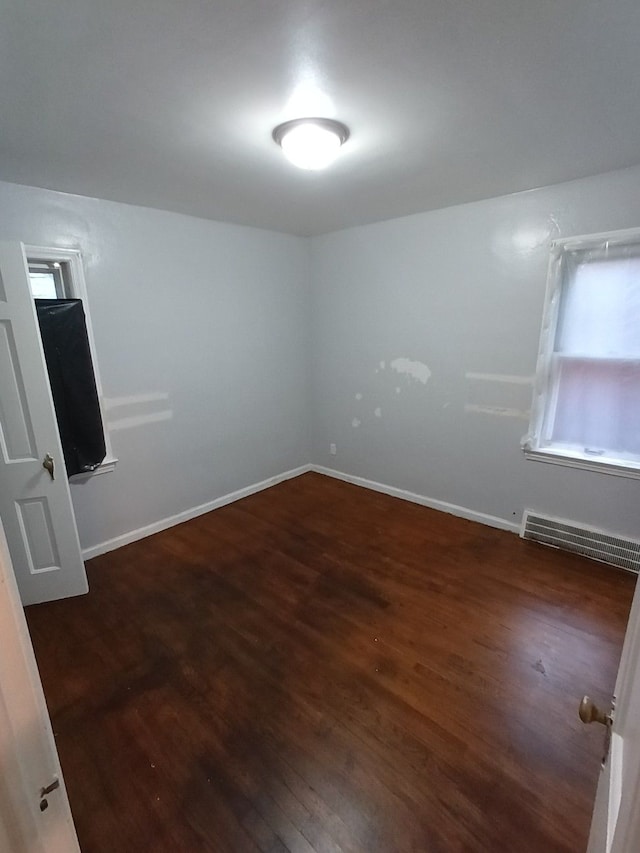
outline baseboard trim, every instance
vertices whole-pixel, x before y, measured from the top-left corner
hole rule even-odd
[[[325,467],[320,465],[306,464],[225,495],[206,503],[113,538],[82,550],[82,554],[84,561],[98,556],[239,500],[283,482],[311,471],[358,486],[486,525],[518,534],[520,530],[520,524],[453,504]]]
[[[83,549],[82,555],[85,561],[164,530],[181,523],[229,504],[288,480],[313,470],[311,465],[303,465],[220,497],[211,501],[137,529],[128,532],[96,545]]]
[[[496,528],[519,534],[521,524],[494,516],[404,490],[381,483],[345,473],[318,465],[310,465],[309,470],[365,488],[382,493],[430,508]]]

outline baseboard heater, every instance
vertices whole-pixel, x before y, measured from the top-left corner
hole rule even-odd
[[[522,538],[578,554],[636,573],[640,573],[640,542],[635,541],[612,535],[607,532],[584,526],[579,526],[570,522],[540,515],[530,510],[525,510],[520,533]]]

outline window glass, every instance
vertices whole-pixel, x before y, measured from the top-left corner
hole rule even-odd
[[[588,354],[594,357],[640,357],[640,257],[613,260],[579,263],[573,270],[569,269],[562,295],[562,305],[556,340],[556,351],[574,354]]]
[[[637,365],[621,361],[581,359],[564,359],[560,361],[554,382],[557,401],[549,435],[546,444],[573,448],[593,457],[615,454],[621,457],[640,456],[640,372]]]
[[[53,272],[38,272],[30,271],[29,276],[33,298],[42,299],[53,299],[58,298],[56,287],[56,281]]]

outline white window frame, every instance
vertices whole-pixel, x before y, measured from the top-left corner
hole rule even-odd
[[[523,438],[522,448],[527,459],[631,478],[640,478],[640,461],[624,460],[614,457],[601,456],[590,458],[582,452],[542,446],[544,424],[549,420],[547,413],[549,407],[555,407],[557,399],[549,399],[554,386],[551,380],[552,359],[560,311],[562,291],[569,257],[572,252],[595,251],[602,250],[603,258],[612,247],[636,246],[640,256],[640,227],[618,231],[578,236],[557,240],[552,243],[548,271],[546,292],[535,380],[529,433]]]
[[[90,313],[89,303],[81,251],[77,249],[45,247],[24,244],[24,250],[28,263],[46,262],[64,264],[68,271],[68,275],[65,279],[65,288],[68,292],[68,298],[80,299],[83,304],[90,350],[103,428],[106,452],[105,460],[92,472],[83,472],[70,477],[71,482],[82,481],[94,476],[113,471],[118,460],[113,452],[105,415],[104,398],[100,376]]]

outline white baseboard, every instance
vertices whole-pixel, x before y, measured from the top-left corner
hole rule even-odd
[[[82,552],[83,559],[87,560],[151,535],[254,494],[277,484],[311,471],[430,508],[510,532],[519,533],[520,524],[453,504],[438,500],[315,464],[307,464],[264,480],[172,516],[160,520],[85,549]]]
[[[87,560],[151,535],[246,497],[312,470],[312,465],[303,465],[262,481],[243,488],[203,504],[116,537],[82,550],[83,559]]]
[[[493,527],[516,533],[520,532],[520,524],[501,518],[435,499],[360,477],[348,474],[318,465],[310,465],[309,470],[362,487],[421,505],[430,508]]]

